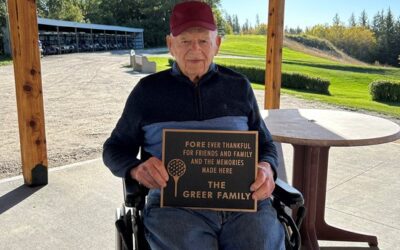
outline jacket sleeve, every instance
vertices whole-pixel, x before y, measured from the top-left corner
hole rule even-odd
[[[269,131],[266,126],[266,125],[261,116],[257,102],[253,91],[251,87],[250,83],[248,83],[248,100],[250,104],[251,109],[248,118],[249,130],[257,131],[259,132],[258,139],[259,147],[258,158],[259,162],[269,162],[274,172],[274,179],[278,178],[277,177],[277,167],[279,166],[278,161],[277,151],[272,139],[272,137]]]
[[[140,101],[139,84],[134,89],[129,96],[122,114],[110,136],[105,142],[103,146],[103,162],[111,171],[115,175],[119,177],[128,177],[131,169],[141,163],[137,156],[141,145],[143,144],[143,133],[140,126],[141,117],[140,108]]]

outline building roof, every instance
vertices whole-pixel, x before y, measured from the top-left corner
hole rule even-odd
[[[121,26],[105,25],[86,23],[81,23],[77,22],[67,21],[52,19],[42,18],[38,18],[38,24],[41,25],[57,26],[62,27],[68,27],[86,29],[107,30],[133,32],[143,32],[143,28],[133,28]]]

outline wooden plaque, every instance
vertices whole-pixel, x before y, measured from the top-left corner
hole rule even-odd
[[[197,130],[185,130],[163,129],[163,162],[169,175],[167,186],[161,190],[161,206],[183,207],[232,211],[256,211],[256,201],[251,196],[250,186],[255,180],[257,171],[258,151],[258,131]]]

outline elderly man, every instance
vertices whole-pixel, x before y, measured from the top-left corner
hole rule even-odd
[[[110,137],[104,144],[103,158],[105,163],[115,175],[134,179],[150,189],[144,213],[144,222],[147,234],[147,239],[152,249],[284,249],[284,232],[269,198],[275,186],[274,181],[276,177],[277,154],[269,132],[261,118],[254,94],[247,78],[231,70],[213,63],[213,58],[217,53],[222,39],[218,36],[211,8],[207,4],[197,1],[179,3],[173,9],[170,22],[171,33],[167,38],[167,44],[171,54],[176,60],[171,69],[150,75],[140,80],[128,98],[124,111]],[[164,207],[160,209],[160,188],[165,187],[169,177],[165,167],[161,161],[162,130],[165,128],[229,130],[253,130],[259,132],[259,166],[256,180],[249,188],[252,192],[252,198],[258,201],[257,212],[234,212]],[[146,158],[136,159],[140,147],[145,152]]]

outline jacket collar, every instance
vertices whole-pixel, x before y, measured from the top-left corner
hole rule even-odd
[[[181,71],[177,63],[175,62],[174,62],[171,69],[171,75],[176,77],[186,79],[191,82],[189,78],[181,72]],[[216,73],[218,69],[216,64],[212,62],[206,74],[201,77],[200,82],[207,80],[213,75]]]

